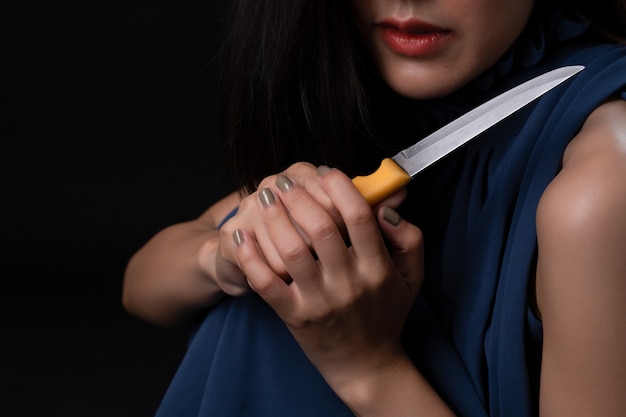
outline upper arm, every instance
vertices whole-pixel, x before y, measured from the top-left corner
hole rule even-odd
[[[626,415],[626,102],[615,101],[604,105],[592,114],[578,136],[572,142],[565,155],[563,169],[546,190],[537,211],[537,228],[539,249],[536,287],[538,304],[543,321],[544,339],[540,402],[541,416],[609,416]]]

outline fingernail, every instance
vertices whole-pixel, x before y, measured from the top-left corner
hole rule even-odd
[[[383,207],[383,219],[394,226],[398,226],[401,220],[401,216],[394,210],[388,207]]]
[[[237,247],[241,246],[245,241],[245,239],[242,231],[238,229],[233,232],[233,239]]]
[[[323,176],[330,172],[331,170],[331,168],[325,165],[322,165],[317,168],[318,177],[319,176]]]
[[[275,197],[273,193],[270,189],[266,188],[263,188],[259,193],[259,197],[261,202],[264,207],[267,207],[275,203]]]
[[[276,179],[276,185],[281,191],[285,192],[289,190],[293,187],[293,182],[287,177],[283,175],[279,175]]]

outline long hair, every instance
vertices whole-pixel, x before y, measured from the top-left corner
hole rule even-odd
[[[301,160],[319,164],[331,164],[350,172],[351,143],[356,135],[370,134],[367,110],[368,102],[363,85],[368,71],[358,57],[367,55],[360,53],[355,29],[350,18],[349,2],[341,0],[234,0],[229,34],[224,49],[226,59],[220,86],[220,119],[228,166],[235,186],[247,192],[255,189],[262,178],[282,170],[292,163]],[[582,15],[604,37],[615,40],[626,40],[626,0],[536,0],[555,4],[565,11]]]
[[[276,172],[299,160],[306,160],[317,164],[330,163],[337,165],[349,161],[346,157],[354,131],[364,126],[366,102],[357,67],[356,54],[351,37],[352,27],[346,1],[296,0],[281,1],[271,0],[238,0],[233,10],[231,35],[227,40],[227,61],[220,89],[220,109],[222,134],[235,183],[249,191],[255,188],[263,177]]]

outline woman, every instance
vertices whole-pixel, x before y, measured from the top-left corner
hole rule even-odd
[[[614,40],[626,35],[624,4],[617,1],[575,5],[533,0],[442,0],[438,1],[380,0],[274,2],[241,0],[236,3],[223,89],[223,132],[239,191],[218,202],[196,221],[170,227],[156,236],[130,260],[125,279],[124,304],[129,311],[155,323],[174,324],[202,317],[188,352],[160,408],[158,415],[280,416],[411,415],[445,416],[622,415],[626,409],[626,302],[626,263],[624,255],[626,244],[626,122],[626,48]],[[402,191],[370,209],[349,178],[374,171],[380,161],[497,94],[551,68],[584,64],[585,70],[422,173]]]

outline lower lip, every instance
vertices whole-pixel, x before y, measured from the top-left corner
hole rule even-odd
[[[402,31],[392,27],[381,27],[382,37],[384,41],[390,49],[399,54],[411,57],[420,57],[430,55],[442,49],[452,38],[452,33],[447,31],[420,33],[413,33]]]

